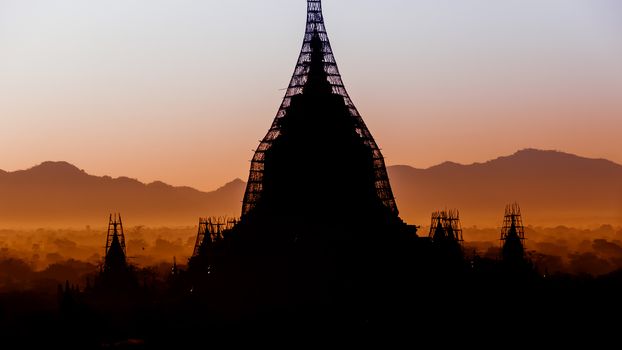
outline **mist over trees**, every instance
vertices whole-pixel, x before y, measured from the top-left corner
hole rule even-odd
[[[97,273],[102,262],[105,239],[105,228],[94,229],[89,227],[82,230],[61,230],[41,229],[25,231],[15,230],[0,230],[0,291],[33,290],[45,289],[53,291],[58,284],[68,280],[84,288],[87,278],[91,278]],[[553,227],[526,227],[526,249],[529,256],[541,274],[563,274],[601,276],[622,269],[622,227],[604,225],[594,229],[581,229],[563,226]],[[140,268],[152,270],[157,278],[164,278],[169,271],[174,257],[179,265],[186,264],[193,251],[196,237],[196,227],[170,228],[153,228],[142,226],[133,226],[126,230],[128,256],[130,263]],[[500,245],[498,228],[488,228],[466,227],[464,231],[464,249],[467,256],[478,256],[498,260]],[[421,232],[426,233],[429,227],[422,227]]]

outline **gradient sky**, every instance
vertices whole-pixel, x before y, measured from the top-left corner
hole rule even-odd
[[[209,191],[239,176],[245,181],[252,152],[272,122],[294,68],[303,35],[306,5],[304,0],[0,0],[0,170],[25,169],[46,160],[66,160],[95,175],[128,176],[147,182],[159,180]],[[464,163],[483,161],[527,147],[554,149],[622,162],[622,2],[617,0],[381,0],[324,0],[324,13],[333,48],[348,90],[389,163],[426,167],[448,160]]]

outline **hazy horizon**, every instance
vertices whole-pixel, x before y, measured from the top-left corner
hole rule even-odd
[[[388,172],[401,216],[407,223],[421,225],[427,223],[431,212],[444,208],[455,208],[461,211],[464,226],[493,227],[500,225],[505,204],[516,201],[524,207],[526,225],[553,227],[563,225],[581,228],[596,228],[603,224],[622,225],[622,165],[603,159],[592,159],[561,152],[533,150],[520,151],[508,156],[501,156],[485,162],[467,165],[447,163],[425,169],[418,169],[407,166],[389,166]],[[201,192],[188,187],[170,187],[162,183],[147,184],[126,176],[114,178],[86,172],[75,165],[51,162],[25,171],[0,174],[0,191],[5,200],[0,203],[0,228],[74,227],[82,229],[85,225],[98,226],[110,212],[120,212],[134,225],[181,227],[193,225],[199,216],[223,216],[236,217],[240,215],[242,199],[246,185],[242,179],[229,182],[213,192]]]
[[[302,39],[306,9],[304,1],[267,0],[203,1],[91,1],[61,0],[46,2],[0,0],[0,146],[1,170],[25,169],[46,160],[65,160],[91,173],[133,177],[147,183],[158,180],[174,185],[186,185],[210,191],[235,178],[246,180],[250,158],[273,119],[291,75]],[[612,0],[582,0],[437,2],[327,0],[323,2],[329,35],[347,88],[391,166],[401,164],[424,168],[449,160],[465,164],[486,160],[524,148],[555,149],[592,158],[605,158],[622,164],[622,140],[617,136],[622,127],[622,23],[620,2]],[[446,142],[437,142],[441,132]]]
[[[572,227],[526,227],[526,249],[542,270],[548,269],[550,273],[561,272],[579,273],[584,272],[601,275],[622,267],[622,226],[603,225],[592,229],[580,229]],[[0,266],[7,268],[0,272],[0,277],[11,273],[11,269],[16,267],[15,260],[21,261],[35,271],[44,271],[52,266],[66,266],[65,272],[70,274],[76,262],[82,262],[96,266],[101,263],[106,235],[106,226],[83,229],[52,229],[22,230],[0,229]],[[127,250],[131,263],[143,267],[165,264],[168,270],[174,256],[180,266],[185,265],[192,254],[196,238],[196,227],[153,227],[126,225],[125,230]],[[499,227],[464,227],[464,245],[466,254],[477,252],[480,256],[496,259],[499,254]],[[421,236],[427,236],[430,226],[422,226]],[[21,277],[28,283],[34,276],[22,275]],[[4,278],[0,278],[0,292],[3,288]]]

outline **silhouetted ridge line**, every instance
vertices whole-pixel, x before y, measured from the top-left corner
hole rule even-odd
[[[240,205],[246,184],[241,180],[237,179],[226,184],[211,192],[205,192],[186,186],[174,186],[158,181],[147,184],[128,177],[97,176],[89,174],[66,162],[47,162],[27,169],[0,174],[0,217],[3,227],[68,227],[82,227],[87,224],[96,225],[101,219],[101,212],[109,213],[111,208],[122,212],[134,222],[151,225],[186,225],[191,221],[207,212],[213,215],[239,215]]]

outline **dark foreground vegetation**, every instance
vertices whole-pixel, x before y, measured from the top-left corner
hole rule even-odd
[[[476,256],[453,259],[430,242],[417,239],[386,242],[365,240],[358,246],[334,246],[330,249],[310,245],[290,250],[261,246],[260,253],[226,258],[220,269],[171,268],[166,274],[134,271],[137,283],[111,287],[102,285],[95,279],[85,287],[43,285],[27,292],[17,291],[0,293],[0,326],[5,344],[15,344],[11,348],[24,348],[38,345],[83,348],[186,348],[193,344],[209,345],[218,341],[230,342],[295,340],[289,345],[296,347],[336,336],[352,344],[390,331],[391,339],[405,338],[417,343],[463,342],[472,339],[486,340],[493,336],[532,337],[541,336],[549,339],[558,335],[568,339],[594,333],[607,334],[607,328],[619,325],[614,316],[622,312],[622,270],[597,277],[559,273],[548,275],[538,272],[527,262],[523,265],[511,266],[499,260]]]

